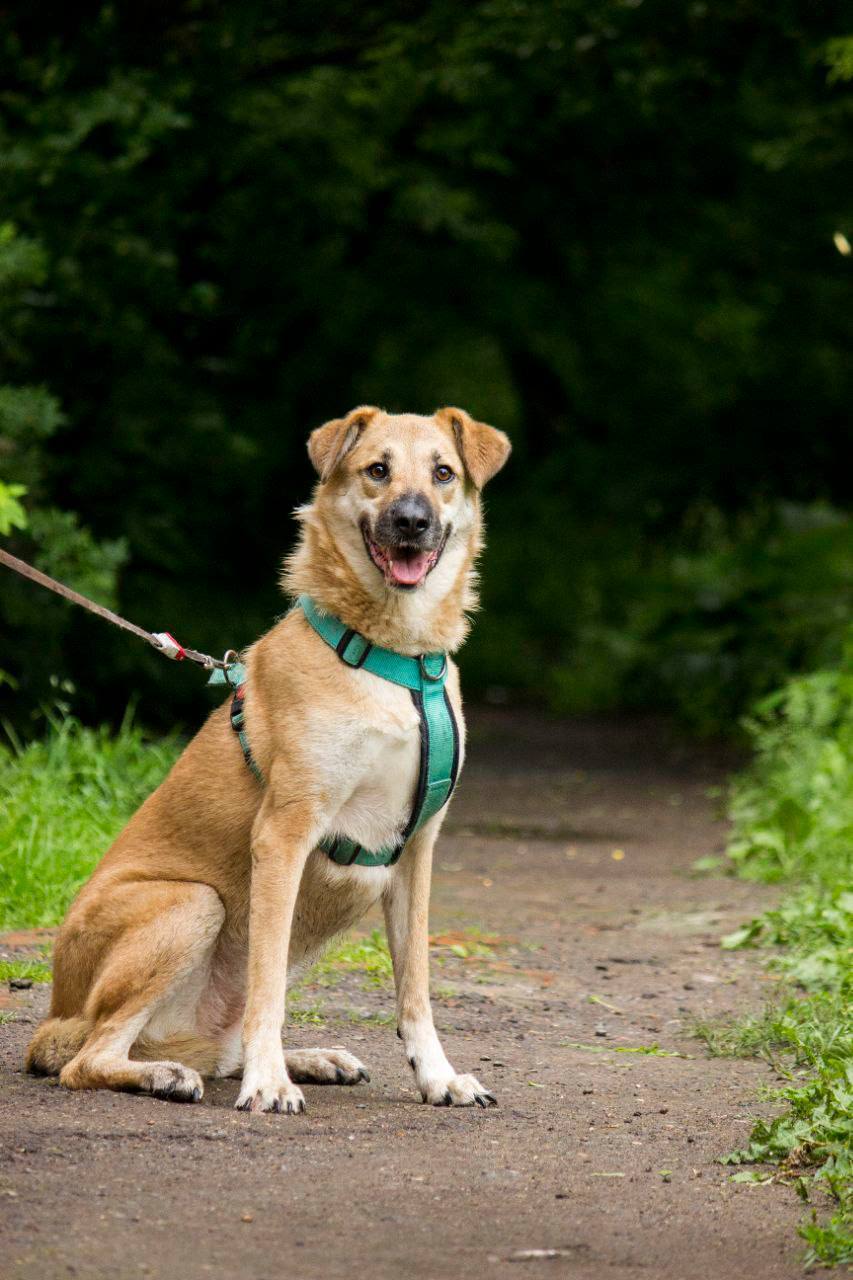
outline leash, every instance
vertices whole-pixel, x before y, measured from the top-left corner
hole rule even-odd
[[[82,595],[0,548],[0,563],[25,578],[84,608],[95,615],[144,640],[165,656],[176,661],[187,659],[209,670],[227,670],[236,660],[237,654],[232,650],[227,650],[222,660],[180,645],[169,632],[154,633],[147,631],[105,607]]]
[[[420,765],[409,820],[396,844],[377,850],[368,850],[342,834],[327,836],[318,843],[331,860],[342,866],[392,866],[398,861],[408,840],[448,802],[457,782],[460,748],[459,731],[446,687],[448,665],[446,653],[434,653],[411,657],[375,645],[336,618],[320,610],[309,596],[302,595],[297,602],[310,626],[348,668],[364,671],[409,690],[420,720]],[[231,725],[238,737],[246,764],[262,786],[266,781],[254,758],[245,725],[246,670],[234,650],[227,650],[221,660],[179,644],[169,632],[150,632],[80,594],[0,548],[0,564],[141,639],[167,657],[179,661],[187,659],[211,671],[210,684],[225,684],[232,690]]]

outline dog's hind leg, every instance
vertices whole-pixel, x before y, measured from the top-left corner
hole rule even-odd
[[[94,930],[108,926],[113,937],[101,960],[82,1015],[91,1029],[78,1053],[61,1069],[60,1082],[71,1089],[102,1088],[145,1092],[175,1100],[198,1101],[204,1089],[196,1066],[209,1071],[215,1064],[218,1047],[196,1036],[193,1024],[158,1042],[144,1033],[155,1016],[160,1022],[171,1004],[183,1009],[185,992],[200,989],[208,972],[214,947],[226,915],[218,894],[207,885],[187,882],[155,881],[124,883],[101,895],[81,924]],[[186,1061],[151,1060],[157,1052],[167,1053],[170,1047]]]

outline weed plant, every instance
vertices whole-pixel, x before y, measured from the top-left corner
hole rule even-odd
[[[777,1166],[779,1177],[792,1180],[804,1198],[823,1188],[834,1206],[826,1221],[815,1210],[799,1230],[808,1244],[807,1264],[841,1264],[853,1262],[853,877],[853,667],[849,656],[843,668],[796,679],[759,704],[746,726],[755,748],[754,764],[734,785],[730,804],[734,829],[728,853],[741,875],[768,882],[795,881],[799,887],[779,905],[725,938],[724,947],[767,946],[777,949],[770,963],[786,980],[785,995],[762,1015],[729,1028],[699,1028],[713,1052],[763,1053],[777,1063],[790,1062],[790,1084],[773,1094],[786,1107],[773,1121],[757,1120],[747,1147],[728,1156],[729,1163],[771,1162]]]

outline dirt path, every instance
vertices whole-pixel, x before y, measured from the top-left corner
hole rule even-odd
[[[719,951],[718,935],[768,902],[767,890],[735,881],[688,876],[694,858],[720,848],[723,834],[706,791],[723,776],[722,761],[670,743],[653,725],[553,724],[492,711],[474,717],[471,756],[438,856],[433,915],[436,1018],[451,1060],[495,1089],[501,1107],[484,1112],[419,1106],[393,1029],[391,992],[358,973],[334,970],[301,991],[293,1045],[347,1043],[370,1066],[372,1083],[354,1089],[309,1087],[304,1117],[250,1116],[232,1111],[237,1082],[211,1084],[201,1107],[186,1107],[124,1095],[72,1095],[20,1073],[21,1054],[46,990],[21,993],[17,1020],[0,1029],[0,1276],[33,1280],[67,1277],[249,1278],[426,1277],[607,1277],[796,1277],[802,1274],[795,1228],[802,1209],[786,1189],[733,1184],[715,1158],[746,1140],[758,1085],[775,1081],[762,1064],[709,1059],[686,1031],[692,1017],[759,1005],[769,986],[754,958]],[[616,1052],[617,1047],[654,1045],[677,1057]]]

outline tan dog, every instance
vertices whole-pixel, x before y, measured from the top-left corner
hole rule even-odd
[[[28,1050],[28,1069],[55,1074],[70,1088],[129,1089],[181,1100],[201,1099],[203,1075],[243,1075],[236,1107],[258,1111],[301,1112],[305,1103],[297,1082],[356,1083],[368,1075],[357,1058],[340,1048],[283,1052],[286,980],[314,961],[328,941],[382,898],[396,983],[398,1030],[423,1099],[431,1104],[482,1105],[494,1100],[473,1075],[456,1075],[434,1030],[428,990],[428,904],[433,846],[446,810],[439,811],[408,842],[393,867],[339,866],[316,846],[331,832],[375,849],[402,838],[420,765],[420,720],[408,691],[364,670],[347,667],[295,608],[247,652],[246,719],[250,747],[267,785],[261,785],[246,766],[225,704],[212,714],[165,779],[116,840],[76,899],[56,941],[51,1016],[37,1031]],[[298,512],[302,536],[284,571],[287,592],[302,593],[375,644],[407,655],[456,650],[467,632],[465,611],[475,607],[474,563],[481,546],[480,489],[510,455],[507,436],[453,408],[429,416],[393,416],[366,406],[313,431],[307,449],[320,478],[311,504]],[[452,663],[446,686],[463,741],[458,672]]]

